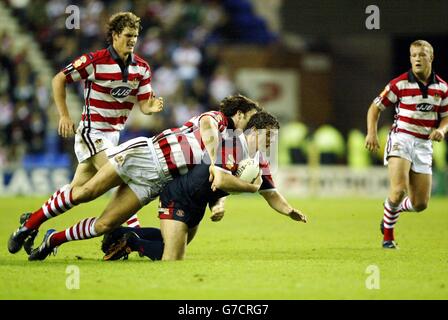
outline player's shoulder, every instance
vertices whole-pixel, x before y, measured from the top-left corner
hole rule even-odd
[[[401,74],[393,79],[388,83],[391,85],[396,85],[400,82],[404,81],[408,81],[408,72],[405,72]]]
[[[95,51],[87,53],[86,56],[92,60],[96,60],[108,58],[111,56],[106,48]]]
[[[435,76],[437,81],[443,86],[444,91],[448,91],[448,83],[444,80],[438,75],[436,74]]]
[[[197,117],[200,119],[203,117],[207,117],[206,116],[214,118],[219,121],[223,121],[221,120],[225,119],[225,116],[221,111],[212,110],[205,112],[204,112]]]
[[[142,66],[150,70],[150,67],[148,62],[144,59],[138,55],[136,54],[134,54],[134,60],[137,65]]]

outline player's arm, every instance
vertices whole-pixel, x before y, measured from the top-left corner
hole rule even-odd
[[[206,115],[201,117],[199,122],[199,126],[201,138],[209,157],[210,165],[211,170],[210,171],[209,181],[215,184],[221,183],[222,178],[221,176],[223,172],[220,170],[213,170],[216,160],[220,141],[218,123],[213,117]],[[214,178],[218,181],[213,182]]]
[[[274,190],[275,191],[270,191],[262,192],[261,194],[272,208],[281,214],[288,216],[293,220],[306,223],[308,218],[299,210],[293,208],[287,201],[278,191]]]
[[[236,177],[217,168],[216,166],[210,165],[210,174],[214,176],[211,187],[214,192],[218,189],[227,192],[246,192],[253,193],[258,191],[261,185],[262,181],[260,175],[253,184],[244,181]],[[220,174],[217,173],[220,172]]]
[[[381,110],[376,103],[372,103],[368,110],[367,117],[367,134],[365,140],[365,147],[371,152],[375,152],[380,148],[377,129],[378,127],[378,121],[380,117]]]
[[[163,110],[163,98],[161,97],[157,98],[153,95],[150,95],[147,100],[141,101],[139,102],[141,112],[146,115],[151,115],[155,113],[159,112]]]
[[[441,120],[438,128],[432,131],[429,137],[429,139],[439,142],[443,140],[445,137],[448,130],[448,115]]]
[[[58,130],[58,134],[64,138],[68,138],[75,133],[75,126],[70,116],[66,102],[66,92],[65,88],[66,82],[66,75],[62,72],[60,72],[54,76],[52,80],[52,87],[54,100],[60,117],[59,121]]]
[[[201,118],[199,122],[200,134],[206,150],[208,154],[212,164],[214,164],[216,160],[217,155],[217,151],[219,147],[219,130],[217,121],[212,117],[204,114]]]

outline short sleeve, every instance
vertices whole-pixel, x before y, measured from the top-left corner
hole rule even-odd
[[[94,75],[94,63],[93,65],[94,60],[93,56],[90,52],[89,54],[85,54],[76,59],[65,67],[62,71],[66,77],[66,82],[69,83],[78,81],[82,79],[93,79]]]

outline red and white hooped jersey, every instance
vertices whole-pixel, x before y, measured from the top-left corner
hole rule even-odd
[[[213,118],[217,123],[221,137],[225,136],[228,128],[233,130],[233,122],[226,117],[222,112],[216,111],[208,111],[192,118],[180,127],[168,129],[153,137],[152,140],[156,153],[162,168],[169,178],[174,178],[177,176],[186,174],[195,165],[201,163],[205,150],[205,146],[201,138],[199,124],[202,117],[209,116]]]
[[[427,139],[433,129],[438,127],[441,118],[448,116],[448,84],[433,72],[429,82],[426,86],[417,80],[417,79],[410,69],[409,71],[392,80],[385,88],[381,94],[373,102],[382,110],[395,105],[396,110],[395,119],[392,129],[396,132],[401,132],[412,135],[418,138]]]
[[[131,110],[138,101],[146,100],[153,94],[151,86],[151,71],[147,62],[135,54],[131,54],[125,65],[111,45],[108,48],[83,55],[65,67],[62,71],[65,74],[67,83],[81,80],[85,80],[84,93],[84,105],[81,120],[82,125],[86,128],[102,131],[118,131],[122,130]]]
[[[218,158],[216,162],[217,167],[230,174],[235,175],[241,161],[250,157],[248,144],[244,134],[235,134],[233,135],[228,135],[225,139],[224,137],[220,148],[218,151]],[[251,157],[258,161],[262,176],[262,184],[259,189],[259,193],[276,190],[275,184],[272,175],[269,162],[266,158],[263,153],[258,151],[254,157]]]

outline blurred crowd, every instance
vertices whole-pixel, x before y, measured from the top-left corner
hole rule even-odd
[[[236,86],[230,70],[221,57],[220,50],[223,46],[240,42],[264,45],[276,40],[275,34],[270,33],[264,21],[256,15],[248,0],[154,0],[150,1],[128,0],[8,0],[7,3],[20,23],[23,32],[32,33],[55,73],[84,53],[96,51],[107,46],[105,38],[107,20],[114,13],[121,11],[132,11],[142,19],[142,27],[135,52],[149,62],[152,70],[152,84],[155,94],[164,98],[165,105],[164,112],[147,117],[138,112],[132,112],[121,138],[122,141],[138,136],[150,136],[166,128],[178,126],[193,116],[209,110],[218,108],[220,99],[240,91]],[[25,155],[64,153],[73,156],[73,142],[58,139],[54,123],[50,125],[56,110],[51,97],[50,79],[45,79],[32,68],[26,58],[29,53],[26,48],[12,56],[10,48],[15,35],[0,32],[0,166],[19,163]],[[328,125],[310,129],[304,123],[292,122],[281,127],[279,157],[280,164],[299,164],[315,162],[326,164],[348,164],[355,167],[362,167],[374,164],[381,164],[382,150],[374,156],[365,153],[363,132],[352,130],[345,137],[336,129]],[[68,105],[74,121],[82,108],[83,83],[79,82],[70,86],[78,93],[80,105]],[[66,22],[75,7],[80,9],[79,29],[67,29]],[[442,147],[435,151],[436,165],[446,167],[446,158],[437,155],[446,153],[446,141]],[[385,142],[388,130],[387,126],[383,130]]]
[[[50,94],[47,81],[37,75],[32,69],[25,57],[27,52],[22,52],[11,56],[11,44],[12,40],[11,35],[0,33],[0,166],[15,162],[23,157],[25,153],[39,153],[45,151],[45,141],[47,117],[47,110],[50,105]]]
[[[83,53],[95,51],[106,47],[105,37],[107,20],[114,13],[121,11],[132,11],[141,18],[142,26],[135,52],[149,62],[152,70],[152,85],[156,95],[164,97],[165,107],[163,113],[147,117],[133,111],[122,137],[122,141],[140,135],[151,135],[166,128],[179,125],[193,116],[210,109],[216,109],[223,98],[238,91],[227,67],[220,57],[220,46],[240,41],[258,43],[266,43],[274,39],[260,19],[248,7],[250,2],[230,0],[156,0],[152,1],[122,0],[99,1],[95,0],[10,0],[9,4],[25,32],[31,32],[54,69],[55,73]],[[2,115],[0,122],[0,164],[22,158],[23,154],[44,152],[48,108],[53,108],[48,83],[34,74],[25,58],[26,52],[13,57],[9,56],[8,46],[11,41],[11,35],[2,34],[1,38],[1,63],[0,86],[0,111]],[[72,4],[79,8],[80,18],[80,29],[70,29],[65,26]],[[81,114],[81,106],[69,106],[71,114]],[[76,83],[75,89],[82,100],[83,83]],[[251,26],[264,32],[248,32]],[[253,33],[253,39],[242,36]],[[238,14],[238,7],[245,13]],[[238,35],[239,29],[246,32]]]

